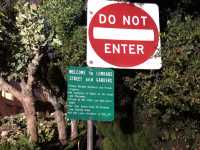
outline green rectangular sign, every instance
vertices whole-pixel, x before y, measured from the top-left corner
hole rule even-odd
[[[67,90],[67,117],[72,120],[89,120],[106,121],[110,121],[114,120],[114,71],[111,69],[90,68],[86,67],[68,67],[67,80],[68,85]]]

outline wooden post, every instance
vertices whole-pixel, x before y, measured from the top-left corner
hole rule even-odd
[[[93,150],[93,124],[92,120],[88,120],[87,123],[87,150]]]

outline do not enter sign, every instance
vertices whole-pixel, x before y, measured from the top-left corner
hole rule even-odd
[[[87,56],[87,62],[88,66],[95,67],[122,68],[145,69],[159,69],[161,66],[161,59],[159,55],[160,44],[159,31],[159,20],[158,9],[157,5],[153,4],[134,4],[119,2],[110,1],[88,0],[88,23]]]

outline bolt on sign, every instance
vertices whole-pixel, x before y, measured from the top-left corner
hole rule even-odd
[[[67,118],[71,119],[72,120],[89,120],[106,121],[110,121],[114,120],[114,71],[111,69],[89,68],[87,67],[68,67],[67,80]]]
[[[88,66],[93,67],[114,68],[137,69],[160,69],[162,64],[161,63],[160,48],[159,13],[158,6],[154,4],[143,3],[145,4],[110,1],[104,0],[88,0],[87,18],[87,62]]]

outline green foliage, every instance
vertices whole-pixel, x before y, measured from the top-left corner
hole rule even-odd
[[[136,71],[129,77],[123,77],[125,86],[131,90],[137,98],[131,98],[130,102],[135,100],[138,114],[134,118],[138,119],[136,131],[125,134],[117,122],[113,124],[97,124],[97,128],[103,136],[102,149],[109,150],[133,149],[140,150],[159,149],[181,143],[183,147],[177,149],[193,149],[198,148],[200,139],[199,131],[200,127],[198,115],[200,115],[200,75],[200,32],[199,19],[185,14],[189,12],[192,14],[200,14],[195,10],[199,9],[197,1],[185,0],[172,1],[169,6],[167,1],[159,1],[160,5],[165,5],[161,12],[161,24],[166,24],[166,28],[162,29],[161,37],[162,45],[162,54],[163,66],[161,70],[157,71]],[[8,13],[5,5],[5,0],[1,0],[0,7],[0,74],[6,76],[5,72],[15,74],[14,77],[25,76],[28,63],[31,61],[35,50],[42,52],[46,48],[55,54],[58,59],[46,67],[42,73],[44,77],[55,91],[59,91],[57,86],[62,86],[64,81],[59,79],[55,68],[64,68],[68,65],[84,65],[85,61],[86,41],[86,28],[80,25],[85,25],[82,16],[85,13],[83,0],[44,0],[42,5],[39,10],[35,10],[27,3],[20,1],[16,4],[15,10]],[[53,124],[48,128],[41,124],[39,131],[40,133],[40,142],[51,142],[55,137],[56,131]],[[31,149],[32,145],[28,145],[27,140],[23,140],[16,145],[12,147],[15,148],[21,147],[25,149]],[[116,115],[127,115],[128,117],[121,117],[126,124],[125,120],[130,116],[124,112],[117,112]],[[10,145],[1,145],[4,149],[11,149]],[[126,95],[123,90],[119,97]],[[156,124],[156,129],[155,131],[152,124]],[[174,13],[172,10],[180,9]],[[194,7],[194,11],[190,9]],[[15,21],[15,14],[17,16]]]
[[[54,122],[43,121],[39,123],[38,131],[39,135],[39,143],[48,143],[56,140],[57,138],[57,133],[58,135],[57,131],[57,127],[55,122]]]
[[[33,9],[29,3],[26,3],[22,1],[20,1],[16,4],[15,8],[17,11],[16,21],[16,25],[19,31],[19,35],[21,39],[21,47],[19,47],[15,53],[15,57],[16,63],[12,65],[16,66],[15,67],[15,72],[16,72],[18,76],[24,76],[26,72],[26,69],[28,65],[32,59],[36,51],[40,51],[38,52],[41,53],[41,48],[45,46],[47,43],[47,36],[48,36],[45,32],[45,22],[44,18],[37,13],[36,10]]]
[[[70,38],[66,36],[69,36],[78,22],[80,16],[82,12],[84,2],[81,0],[75,0],[77,1],[71,0],[45,0],[43,3],[42,7],[41,5],[41,12],[48,18],[51,25],[54,29],[56,33],[57,34],[58,34],[61,39],[68,38]]]
[[[74,0],[45,0],[40,8],[41,13],[46,17],[51,26],[52,30],[54,30],[54,36],[58,40],[54,40],[55,45],[54,43],[55,52],[60,58],[58,62],[57,62],[63,70],[67,65],[82,65],[85,61],[86,41],[86,28],[79,25],[83,24],[84,20],[79,19],[84,12],[84,1],[80,0],[72,1]]]
[[[17,47],[18,43],[17,40],[18,42],[17,36],[15,36],[16,28],[13,22],[14,21],[13,19],[14,13],[12,9],[8,9],[6,5],[4,0],[1,0],[0,9],[0,59],[0,75],[5,76],[9,75],[8,74],[12,69],[12,63],[14,62],[13,58],[13,54]]]
[[[156,114],[161,116],[163,122],[169,122],[174,117],[188,115],[194,115],[199,113],[200,96],[199,92],[200,88],[199,84],[200,72],[199,68],[200,66],[200,54],[199,49],[200,33],[199,18],[193,18],[190,16],[183,17],[180,15],[168,21],[168,27],[165,32],[161,33],[162,47],[162,56],[163,66],[161,70],[157,71],[138,71],[136,76],[133,78],[128,78],[125,82],[126,85],[135,92],[138,93],[139,98],[138,103],[142,104],[145,109],[149,109],[150,116]]]
[[[21,137],[17,142],[16,144],[5,143],[0,145],[0,150],[40,150],[40,147],[34,144],[31,144],[28,139],[27,137]]]
[[[45,53],[45,47],[54,40],[51,36],[49,28],[48,30],[48,25],[45,21],[44,17],[38,13],[38,11],[31,7],[31,5],[25,1],[14,1],[16,0],[10,1],[10,6],[7,6],[7,1],[1,0],[5,3],[1,3],[0,8],[0,55],[2,59],[0,59],[0,66],[1,74],[10,80],[15,79],[21,78],[26,76],[27,67],[34,55],[34,52],[38,51],[41,53]]]
[[[200,50],[199,52],[200,44],[200,33],[199,18],[194,18],[190,16],[183,16],[179,14],[168,21],[166,31],[161,33],[162,49],[162,56],[163,66],[161,70],[155,71],[137,71],[137,75],[132,78],[127,78],[124,82],[137,96],[136,103],[138,112],[144,112],[144,115],[148,118],[143,118],[141,123],[150,126],[145,120],[152,120],[156,124],[160,131],[156,139],[161,142],[165,148],[167,144],[172,147],[178,143],[178,147],[181,145],[183,149],[189,147],[192,149],[199,145],[195,139],[199,137],[198,133],[195,131],[200,128],[198,117],[200,113],[200,85]],[[161,149],[162,146],[158,148]]]
[[[25,49],[30,53],[35,50],[39,50],[41,45],[45,44],[46,40],[45,42],[44,25],[44,18],[38,14],[37,13],[34,9],[32,9],[29,3],[25,3],[24,5],[20,3],[16,5],[16,9],[18,10],[18,14],[16,18],[16,24],[20,31],[21,39],[22,37],[21,41],[24,46]]]
[[[163,66],[161,70],[153,71],[134,71],[119,72],[124,85],[131,90],[135,97],[130,100],[136,103],[136,113],[133,118],[140,121],[135,123],[136,126],[135,132],[131,133],[132,139],[132,143],[138,143],[133,145],[133,149],[137,149],[137,147],[142,145],[146,148],[152,146],[152,149],[164,149],[167,147],[179,149],[194,149],[199,147],[199,134],[198,132],[200,127],[199,123],[200,107],[200,92],[199,94],[200,88],[200,50],[200,30],[199,21],[200,23],[199,17],[185,16],[176,11],[168,22],[167,20],[167,27],[164,32],[161,33],[162,51],[162,56]],[[102,135],[106,137],[102,145],[106,145],[111,148],[116,149],[116,144],[120,145],[121,149],[126,148],[115,138],[121,135],[116,131],[111,135],[110,130],[114,130],[113,127],[100,127],[99,131],[103,130]],[[148,137],[150,137],[145,135],[154,135],[153,140],[149,142]],[[123,142],[129,145],[129,141],[122,138]],[[120,96],[124,94],[124,92],[120,92]],[[118,97],[116,103],[120,103]],[[147,126],[151,130],[146,131]],[[115,113],[118,115],[123,115],[119,113]],[[156,124],[155,128],[152,124]],[[139,149],[144,149],[140,147]]]
[[[0,12],[0,19],[1,17],[0,22],[0,34],[1,32],[0,40],[2,43],[3,39],[3,35],[1,34],[6,33],[6,29],[4,25],[3,26],[3,22],[4,22],[6,18],[3,12]]]
[[[123,133],[116,123],[112,125],[112,124],[101,123],[97,123],[97,125],[96,125],[98,130],[102,135],[104,137],[101,148],[104,150],[119,150],[123,149],[132,150],[132,149],[137,150],[149,150],[153,149],[152,144],[153,146],[153,137],[150,132],[146,129],[142,130],[132,133],[127,134]]]
[[[86,62],[86,28],[84,27],[79,27],[73,32],[72,36],[69,41],[67,41],[64,47],[68,50],[66,51],[64,51],[63,54],[63,59],[64,63],[63,64],[64,66],[75,65],[75,66],[79,65],[81,66],[85,64]]]
[[[9,36],[6,30],[6,28],[4,24],[5,20],[6,22],[6,17],[4,13],[1,11],[0,12],[0,46],[1,50],[0,53],[0,57],[3,58],[5,56],[5,52],[2,50],[5,46],[3,44],[4,41],[3,40],[7,37]],[[0,70],[3,70],[3,65],[2,67],[3,61],[3,60],[4,59],[0,59]]]

